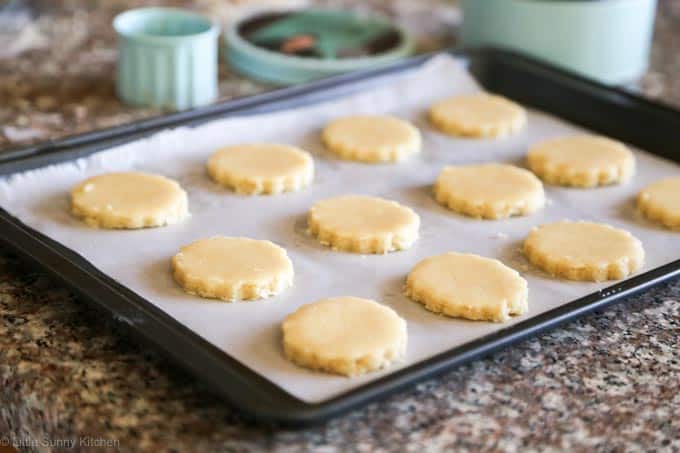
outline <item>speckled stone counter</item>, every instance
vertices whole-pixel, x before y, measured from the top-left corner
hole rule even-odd
[[[680,451],[680,281],[671,282],[483,360],[479,360],[391,398],[309,431],[285,431],[249,424],[191,378],[151,352],[143,350],[71,294],[0,247],[0,446],[9,443],[31,450],[71,450],[72,443],[79,450],[232,451],[276,450],[361,451],[479,450],[496,451]],[[35,128],[33,118],[50,114],[60,119],[39,127],[43,138],[79,130],[78,106],[85,105],[88,127],[100,117],[113,124],[154,112],[130,111],[117,104],[111,93],[93,81],[91,94],[82,93],[66,106],[39,99],[29,84],[23,105],[20,96],[9,97],[8,78],[21,82],[27,59],[50,56],[43,49],[18,53],[12,61],[0,60],[0,126],[18,128]],[[662,0],[651,70],[641,82],[643,92],[680,106],[680,1]],[[85,13],[76,7],[83,2],[65,1],[45,8],[36,20],[46,29],[70,15],[87,14],[103,23],[110,17],[112,3],[120,10],[131,2],[92,2]],[[221,85],[224,96],[258,91],[264,88],[235,77],[223,68]],[[113,45],[104,37],[88,38],[86,33],[81,45],[97,40],[100,54]],[[93,80],[108,80],[104,70],[90,74]],[[24,126],[13,122],[19,109],[25,117]],[[196,1],[203,8],[213,8],[213,1]],[[32,79],[48,79],[46,72],[37,72]],[[68,27],[53,32],[67,37]],[[13,142],[4,131],[5,146]],[[437,14],[428,14],[430,21],[439,20]],[[369,2],[378,7],[391,2]],[[41,96],[54,97],[46,89]],[[92,5],[102,6],[98,13]]]

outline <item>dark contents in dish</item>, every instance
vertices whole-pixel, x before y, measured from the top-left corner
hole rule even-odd
[[[329,52],[324,52],[323,41],[325,36],[320,35],[319,24],[307,22],[312,26],[307,29],[304,24],[297,23],[298,27],[289,27],[290,33],[280,33],[273,39],[262,39],[262,31],[267,32],[274,26],[286,21],[295,20],[308,13],[289,12],[285,13],[266,13],[254,16],[239,24],[237,31],[241,37],[252,44],[268,50],[292,56],[322,59],[342,59],[375,56],[394,50],[402,43],[402,36],[396,28],[369,22],[364,29],[357,27],[358,19],[352,24],[347,24],[343,30],[327,27],[324,32],[332,33],[336,31],[345,33],[344,40],[337,40],[333,43],[338,45]],[[347,36],[348,32],[354,36],[353,40]],[[362,31],[364,36],[358,36]]]

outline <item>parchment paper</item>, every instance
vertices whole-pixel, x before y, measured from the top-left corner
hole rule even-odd
[[[338,100],[291,111],[215,121],[195,129],[178,128],[80,160],[18,174],[0,182],[0,205],[27,224],[76,251],[106,273],[150,301],[218,347],[296,397],[308,402],[321,402],[384,375],[610,285],[559,281],[529,267],[519,251],[520,242],[532,226],[565,218],[603,221],[628,230],[642,240],[647,254],[645,271],[680,258],[680,237],[641,218],[635,211],[633,197],[642,186],[662,177],[680,174],[680,168],[675,164],[636,150],[638,169],[634,180],[626,185],[586,190],[546,187],[549,203],[545,209],[531,216],[500,221],[481,221],[460,216],[439,206],[431,197],[431,185],[444,164],[498,161],[522,165],[527,146],[545,138],[583,132],[561,120],[539,112],[530,112],[528,129],[516,136],[500,140],[455,139],[435,132],[423,116],[428,105],[444,96],[481,90],[460,61],[439,56],[416,71],[387,80],[378,88]],[[408,323],[409,339],[406,361],[384,371],[352,379],[304,370],[285,360],[280,344],[280,321],[299,306],[328,296],[350,295],[374,299],[393,307]],[[529,313],[506,324],[454,320],[434,315],[400,294],[404,279],[411,267],[424,257],[448,251],[470,252],[499,259],[520,271],[530,284]],[[172,280],[169,261],[181,245],[215,235],[245,236],[271,240],[286,248],[295,266],[295,286],[276,298],[262,301],[229,303],[206,300],[185,294]],[[189,193],[191,219],[177,226],[133,231],[112,231],[92,229],[69,214],[68,191],[83,178],[104,172],[129,169],[156,172],[177,179]],[[305,212],[316,200],[348,193],[368,194],[394,199],[415,209],[422,218],[421,237],[411,250],[379,256],[333,252],[305,234]],[[210,182],[204,169],[206,160],[217,146],[252,141],[270,141],[294,144],[310,151],[315,156],[316,177],[312,186],[302,192],[275,196],[239,196]],[[324,150],[319,139],[320,128],[331,118],[360,112],[369,113],[387,112],[412,121],[424,132],[423,154],[401,164],[373,165],[338,161]]]

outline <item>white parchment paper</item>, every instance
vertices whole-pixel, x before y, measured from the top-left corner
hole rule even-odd
[[[439,206],[431,197],[431,185],[444,164],[498,161],[521,165],[528,146],[541,139],[584,132],[548,114],[531,111],[527,130],[513,137],[500,140],[457,139],[434,132],[425,119],[426,108],[434,101],[450,95],[481,90],[462,64],[449,57],[437,57],[416,71],[390,79],[377,88],[330,102],[290,111],[216,121],[200,127],[169,130],[145,139],[71,162],[18,174],[0,182],[0,205],[27,224],[76,251],[106,273],[150,301],[219,348],[295,396],[310,403],[323,401],[389,373],[610,285],[559,281],[529,267],[519,251],[519,244],[532,226],[565,218],[601,221],[629,230],[643,242],[647,255],[645,271],[680,258],[680,237],[641,218],[635,210],[633,197],[642,186],[662,177],[680,174],[680,168],[675,164],[636,150],[638,169],[633,181],[625,185],[587,190],[546,187],[549,205],[533,216],[497,221],[481,221],[460,216]],[[409,343],[406,361],[387,370],[352,379],[308,371],[285,360],[280,343],[280,321],[299,306],[326,297],[343,295],[371,298],[393,307],[408,323]],[[448,251],[470,252],[502,260],[522,273],[530,285],[529,313],[506,324],[454,320],[434,315],[400,294],[404,279],[411,267],[424,257]],[[185,294],[172,280],[169,261],[181,245],[215,235],[245,236],[271,240],[286,248],[295,266],[295,286],[278,297],[263,301],[228,303],[206,300]],[[192,218],[178,226],[134,231],[92,230],[69,214],[68,191],[83,178],[104,172],[131,169],[155,172],[177,179],[188,192]],[[421,237],[411,250],[379,256],[333,252],[305,234],[305,212],[316,200],[348,193],[368,194],[393,199],[414,208],[422,218]],[[242,197],[211,183],[204,169],[206,160],[217,146],[253,141],[272,141],[297,145],[310,151],[315,157],[316,177],[312,186],[302,192],[276,196]],[[320,128],[334,117],[357,113],[390,113],[412,121],[423,131],[423,153],[407,162],[391,165],[372,165],[339,161],[323,149],[319,137]]]

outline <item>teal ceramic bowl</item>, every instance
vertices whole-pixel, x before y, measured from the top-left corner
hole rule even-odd
[[[119,53],[117,71],[117,91],[120,99],[129,104],[149,106],[178,110],[200,106],[213,102],[217,97],[217,60],[218,56],[217,41],[219,29],[212,21],[198,14],[176,8],[142,8],[125,12],[114,18],[113,25],[119,37]]]
[[[259,46],[245,39],[240,31],[243,24],[262,15],[263,13],[245,17],[237,21],[224,31],[225,49],[225,56],[232,68],[251,78],[279,85],[292,85],[347,72],[385,65],[412,54],[414,47],[414,41],[403,29],[384,19],[373,17],[362,17],[344,10],[307,9],[304,13],[326,16],[335,21],[351,21],[363,29],[374,27],[386,27],[395,32],[398,38],[388,50],[368,56],[329,59],[323,58],[292,56]],[[284,11],[280,14],[292,13],[295,11]]]
[[[656,8],[656,0],[461,0],[464,15],[461,36],[463,45],[467,47],[491,46],[508,48],[528,54],[585,76],[610,84],[618,84],[631,82],[643,74],[647,67]]]

